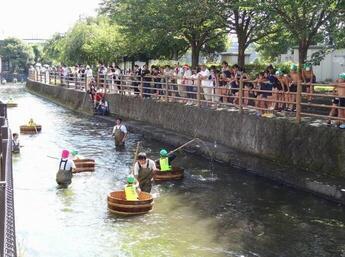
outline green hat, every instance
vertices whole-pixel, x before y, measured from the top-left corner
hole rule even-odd
[[[168,153],[166,149],[162,149],[160,152],[160,156],[163,157],[168,157]]]
[[[290,69],[293,70],[297,70],[297,65],[295,64],[291,64]]]
[[[127,183],[134,183],[135,181],[134,177],[133,176],[129,176],[128,178],[127,176]]]
[[[73,150],[72,149],[71,154],[74,156],[78,155],[78,151],[77,150]]]
[[[309,63],[305,63],[303,66],[304,70],[305,69],[309,67],[309,69],[312,65]]]
[[[278,69],[275,74],[278,76],[282,76],[283,74],[282,70],[280,69]]]
[[[342,73],[338,75],[339,78],[345,80],[345,73]]]

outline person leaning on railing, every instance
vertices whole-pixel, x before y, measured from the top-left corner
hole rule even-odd
[[[201,67],[201,70],[198,75],[199,75],[199,79],[201,80],[201,86],[203,93],[204,99],[209,102],[212,101],[212,95],[213,87],[211,77],[210,79],[211,74],[209,70],[207,68],[205,64],[203,64],[199,67]]]

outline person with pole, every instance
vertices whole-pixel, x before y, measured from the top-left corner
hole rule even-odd
[[[160,171],[170,172],[172,169],[171,163],[176,157],[176,155],[168,153],[169,152],[165,149],[161,149],[160,152],[160,158],[156,163],[157,166],[159,167]]]

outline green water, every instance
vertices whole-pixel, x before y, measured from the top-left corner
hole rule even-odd
[[[10,125],[14,132],[31,117],[44,127],[39,135],[21,135],[20,139],[23,146],[20,154],[14,157],[14,175],[16,226],[19,256],[32,257],[62,257],[168,256],[216,257],[221,256],[260,256],[264,257],[287,256],[295,257],[314,256],[326,257],[345,256],[345,209],[338,205],[292,189],[275,185],[265,180],[228,166],[211,163],[202,158],[187,154],[179,153],[175,164],[186,169],[186,178],[180,182],[160,184],[154,186],[155,206],[153,211],[147,215],[128,218],[116,217],[107,211],[106,197],[109,192],[122,189],[131,164],[137,141],[142,141],[145,148],[154,159],[162,145],[158,142],[145,140],[138,134],[131,134],[126,149],[120,152],[116,151],[110,136],[113,124],[78,114],[25,92],[22,86],[0,86],[0,99],[6,99],[9,95],[14,96],[20,106],[8,110]],[[65,190],[57,190],[55,180],[58,162],[46,156],[58,156],[63,148],[78,149],[82,155],[96,159],[97,169],[95,173],[74,175],[72,186]]]

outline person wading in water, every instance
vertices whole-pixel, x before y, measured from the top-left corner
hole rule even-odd
[[[126,126],[122,124],[122,120],[121,118],[117,118],[116,120],[116,124],[113,129],[112,135],[115,139],[115,145],[118,146],[124,146],[127,139],[128,134]]]
[[[146,153],[142,152],[138,154],[137,161],[134,166],[134,175],[138,182],[139,182],[139,186],[141,190],[141,191],[149,193],[151,192],[153,178],[154,174],[157,170],[156,166],[154,161],[146,157]]]
[[[76,167],[73,161],[69,159],[69,154],[71,153],[67,150],[63,150],[62,153],[58,171],[56,176],[56,180],[57,184],[63,188],[67,188],[72,182],[72,172]]]

